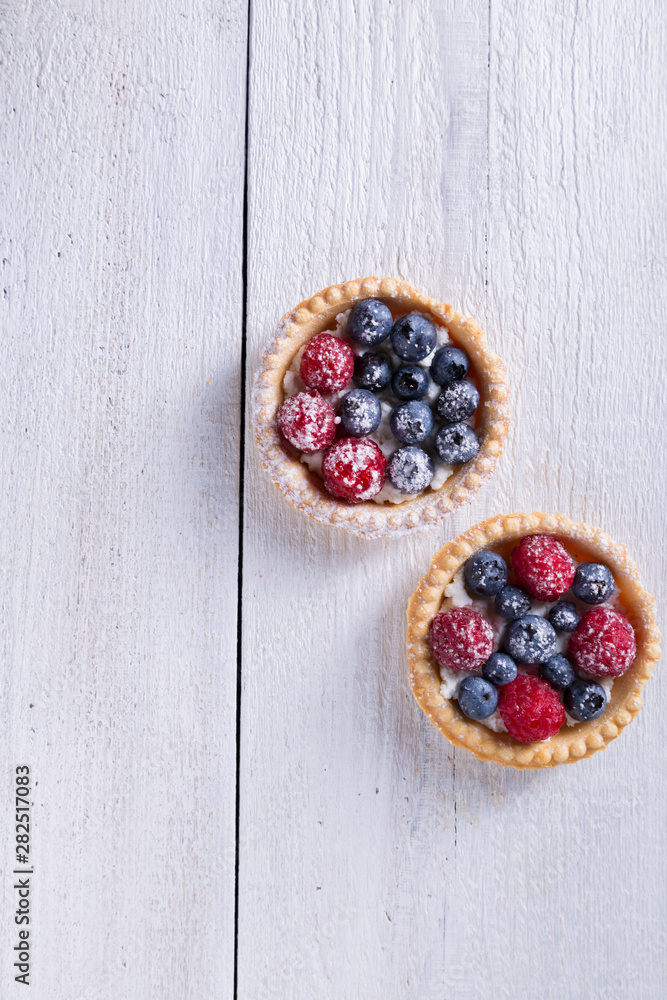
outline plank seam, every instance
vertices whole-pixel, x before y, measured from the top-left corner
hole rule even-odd
[[[242,240],[242,328],[240,370],[240,430],[239,479],[239,528],[238,551],[236,672],[236,746],[235,805],[234,944],[233,971],[233,1000],[237,1000],[238,994],[239,882],[240,836],[240,776],[241,742],[242,676],[243,577],[244,504],[245,443],[247,344],[247,284],[248,230],[249,104],[250,72],[251,4],[248,0],[247,11],[246,68],[244,151],[243,221]]]

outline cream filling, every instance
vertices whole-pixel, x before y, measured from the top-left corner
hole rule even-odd
[[[392,435],[389,421],[395,403],[390,402],[391,394],[386,391],[380,395],[382,414],[380,426],[368,437],[378,445],[387,459],[402,445]],[[284,396],[288,397],[308,390],[299,375],[301,360],[307,345],[304,345],[295,355],[283,379]],[[440,490],[454,471],[454,467],[444,464],[437,455],[431,437],[420,445],[428,451],[434,462],[434,476],[429,487],[435,491]],[[377,504],[389,503],[400,504],[422,495],[424,491],[412,494],[401,493],[387,478],[383,487],[372,499]],[[429,367],[437,350],[451,343],[447,329],[436,324],[437,338],[436,346],[428,357],[417,363],[423,367]],[[312,453],[300,453],[300,461],[320,476],[324,451]],[[335,330],[326,332],[344,339],[350,310],[337,314]],[[388,356],[395,370],[406,364],[384,343],[378,347]],[[324,397],[336,410],[342,398],[351,390],[347,388]],[[432,382],[424,400],[429,405],[436,401],[441,387]],[[348,341],[356,355],[360,355],[370,349]],[[434,424],[434,434],[438,428]]]
[[[455,607],[471,607],[480,612],[491,625],[494,633],[494,652],[501,650],[504,633],[508,623],[494,612],[494,598],[471,597],[465,586],[463,566],[455,575],[444,591],[444,597],[440,611],[445,611]],[[440,691],[443,698],[447,700],[457,699],[459,685],[466,676],[482,676],[481,668],[474,671],[454,671],[440,665],[441,684]],[[508,732],[498,709],[494,713],[486,719],[476,721],[496,732]],[[547,603],[532,601],[530,613],[545,617],[557,601]],[[592,607],[579,601],[569,592],[558,601],[569,601],[575,604],[581,616]],[[594,678],[604,688],[609,702],[613,686],[614,677]],[[557,633],[558,640],[556,652],[566,653],[569,633]],[[570,726],[578,725],[578,721],[565,712],[565,724]],[[619,603],[617,590],[606,606],[617,607]],[[536,673],[536,669],[521,669],[521,673]],[[557,692],[562,702],[562,692]]]

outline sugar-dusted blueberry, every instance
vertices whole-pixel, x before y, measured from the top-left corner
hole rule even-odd
[[[506,651],[518,662],[528,664],[537,664],[542,663],[549,659],[556,650],[557,637],[552,625],[545,619],[535,615],[526,615],[520,619],[510,622],[505,633],[504,644]]]
[[[367,299],[359,302],[354,306],[348,318],[347,327],[347,333],[352,341],[362,346],[373,346],[379,344],[388,337],[393,325],[393,317],[388,307],[377,299]]]
[[[469,369],[469,359],[466,353],[459,348],[448,345],[439,349],[432,360],[430,368],[433,381],[440,385],[444,385],[455,380],[465,379]]]
[[[406,446],[395,450],[389,460],[387,470],[388,477],[394,487],[404,493],[409,494],[420,492],[428,487],[434,477],[434,465],[430,456],[421,448],[414,446]]]
[[[575,679],[575,672],[569,660],[563,654],[557,653],[539,665],[539,675],[553,687],[558,689],[563,690],[571,685]]]
[[[358,437],[363,437],[372,433],[379,426],[381,419],[381,406],[379,401],[373,393],[362,389],[355,389],[344,396],[339,405],[338,410],[342,429],[346,434]]]
[[[400,318],[391,329],[391,342],[394,352],[403,360],[410,362],[416,362],[424,359],[434,350],[437,340],[437,334],[434,324],[424,315],[418,312],[413,312]]]
[[[434,441],[437,452],[444,463],[448,465],[460,465],[469,462],[477,455],[480,445],[479,439],[475,431],[468,424],[461,422],[444,425],[437,433]]]
[[[354,364],[353,382],[358,388],[376,392],[380,391],[389,385],[392,375],[392,367],[390,361],[385,355],[380,353],[367,352],[362,355],[356,357]]]
[[[393,410],[390,419],[390,429],[396,439],[406,444],[416,444],[425,440],[432,431],[434,422],[432,412],[429,406],[419,401],[409,401],[400,404]]]
[[[569,715],[578,721],[587,721],[599,717],[605,709],[607,702],[607,695],[603,687],[598,683],[592,680],[584,678],[578,678],[564,691],[563,700],[565,708]]]
[[[571,590],[578,599],[588,604],[597,605],[604,603],[612,596],[615,586],[613,576],[607,566],[597,563],[582,563],[577,568]]]
[[[457,695],[459,706],[464,715],[473,720],[482,720],[488,718],[496,710],[498,702],[498,694],[493,684],[479,676],[468,676],[463,679],[459,685]]]
[[[508,621],[514,620],[522,617],[528,614],[531,608],[531,603],[529,595],[522,589],[514,585],[506,584],[495,596],[494,606],[498,615]]]
[[[428,391],[430,381],[427,370],[418,365],[405,365],[398,369],[393,375],[391,382],[392,393],[400,400],[405,401],[422,399]]]
[[[552,607],[548,613],[548,619],[556,630],[563,632],[571,632],[575,630],[580,621],[580,617],[573,602],[562,601],[556,604]]]
[[[471,592],[480,596],[493,596],[504,587],[507,582],[508,574],[507,564],[501,556],[490,550],[481,550],[469,557],[464,566],[464,576],[466,585]]]
[[[497,686],[501,686],[513,681],[516,677],[518,672],[516,662],[509,656],[503,653],[495,652],[485,663],[482,668],[482,673],[485,679]]]
[[[479,392],[472,382],[465,380],[455,380],[444,385],[438,397],[436,404],[436,410],[439,417],[448,423],[461,421],[471,417],[479,406],[480,398]]]

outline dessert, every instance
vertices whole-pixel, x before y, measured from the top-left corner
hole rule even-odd
[[[475,322],[426,297],[406,283],[390,279],[369,278],[329,287],[284,317],[273,340],[264,351],[253,394],[253,418],[262,461],[272,479],[291,503],[318,521],[339,526],[368,537],[429,527],[474,495],[484,479],[491,477],[509,425],[507,393],[502,362],[488,350],[485,336]]]
[[[454,744],[468,749],[479,758],[519,768],[548,767],[586,757],[607,746],[634,717],[641,706],[641,690],[660,655],[654,599],[640,587],[637,568],[624,549],[598,530],[561,516],[536,513],[496,517],[477,525],[441,549],[410,599],[408,610],[408,656],[412,691],[430,721]]]

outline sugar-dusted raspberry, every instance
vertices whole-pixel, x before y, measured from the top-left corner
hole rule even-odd
[[[277,423],[282,434],[291,445],[305,452],[314,452],[326,448],[334,439],[336,431],[336,415],[332,406],[316,392],[301,392],[286,399],[280,407],[277,414]]]
[[[633,627],[624,615],[608,607],[599,607],[590,610],[584,615],[576,629],[570,636],[568,650],[569,655],[580,672],[589,677],[614,677],[622,675],[628,670],[635,658],[636,652],[636,642]]]
[[[386,468],[386,459],[379,447],[374,441],[364,438],[345,437],[335,442],[325,453],[322,464],[322,473],[325,487],[333,495],[354,502],[369,500],[381,490],[385,482]]]
[[[514,680],[499,689],[498,698],[498,706],[501,716],[510,735],[522,742],[529,742],[545,740],[558,732],[565,721],[565,713],[561,702],[556,692],[547,681],[535,676],[520,674]]]
[[[431,627],[431,645],[435,656],[440,664],[452,670],[474,671],[489,659],[493,651],[493,632],[491,626],[480,613],[468,607],[454,607],[444,612],[438,613],[433,620]]]
[[[574,579],[576,568],[573,560],[563,546],[556,538],[546,535],[525,536],[512,552],[511,557],[512,566],[520,583],[532,596],[541,601],[554,601],[569,589]]]
[[[300,375],[302,380],[308,387],[326,394],[342,390],[350,383],[354,369],[354,353],[348,343],[330,334],[322,333],[312,339],[303,353],[300,365]]]

